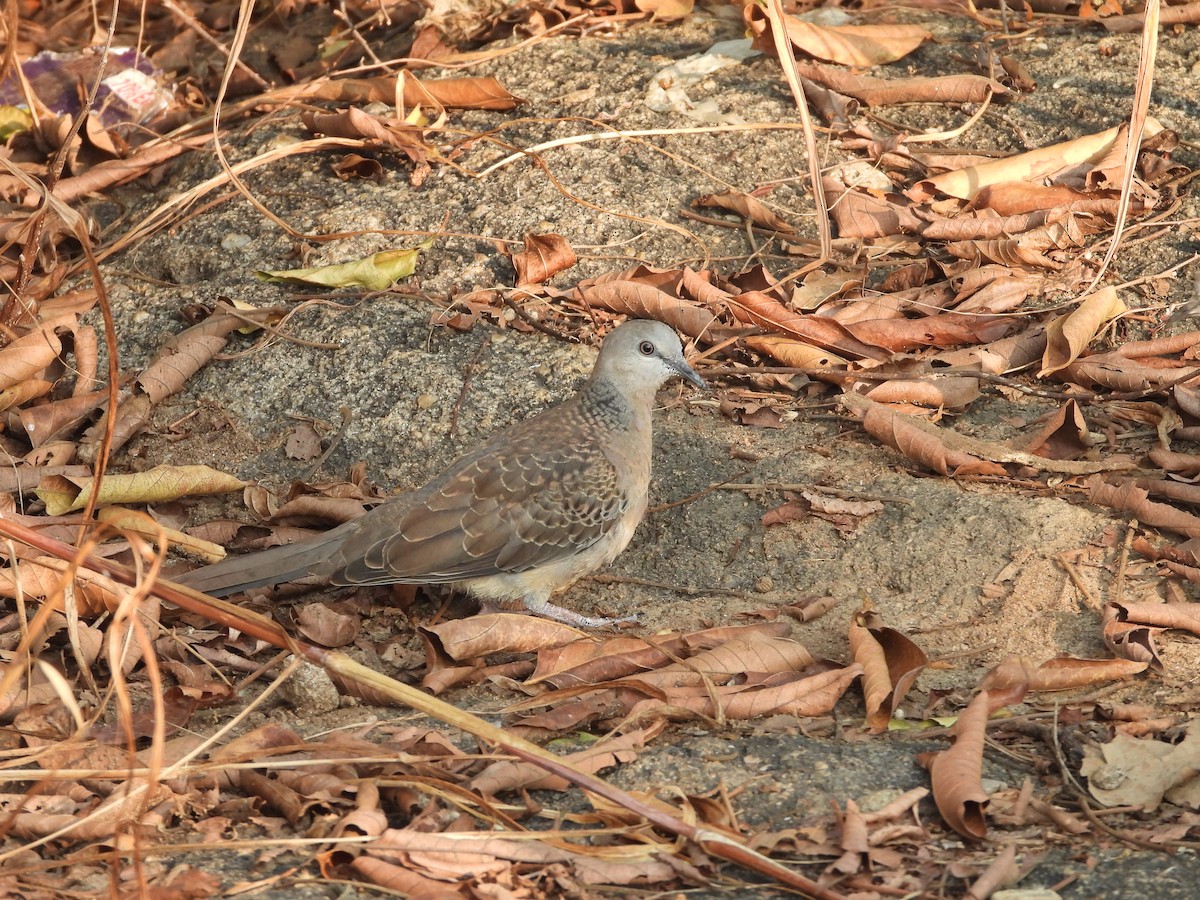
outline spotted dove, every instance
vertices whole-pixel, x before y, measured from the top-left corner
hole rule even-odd
[[[628,544],[647,507],[652,445],[652,412],[658,387],[676,375],[703,389],[705,383],[685,361],[677,334],[663,323],[638,319],[615,328],[605,340],[591,375],[575,396],[494,436],[484,446],[465,455],[418,490],[395,496],[371,511],[313,540],[236,557],[186,573],[178,582],[217,596],[310,576],[327,577],[333,585],[453,584],[486,601],[522,600],[528,611],[578,626],[595,627],[626,620],[584,616],[550,603],[549,595],[611,562]]]

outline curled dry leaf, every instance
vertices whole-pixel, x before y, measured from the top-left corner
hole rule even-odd
[[[675,688],[694,685],[738,683],[751,676],[766,676],[801,672],[814,662],[813,657],[803,645],[789,638],[750,635],[727,641],[714,648],[702,651],[681,662],[676,662],[651,672],[642,673],[629,679],[669,691]]]
[[[834,67],[797,61],[796,68],[800,76],[872,107],[901,103],[918,102],[947,104],[982,103],[990,97],[1009,94],[1009,90],[998,81],[981,76],[968,74],[926,77],[892,78],[881,78],[850,73]]]
[[[918,201],[931,199],[940,193],[970,201],[985,187],[1016,181],[1034,182],[1081,165],[1095,163],[1104,157],[1116,143],[1123,126],[1117,126],[1098,133],[975,166],[948,172],[919,182],[908,191],[908,195]],[[1162,129],[1162,125],[1152,118],[1147,121],[1145,133],[1148,138]]]
[[[72,331],[76,326],[77,320],[74,314],[52,318],[38,323],[35,329],[15,339],[0,351],[0,389],[7,389],[35,377],[58,359],[63,349],[61,340],[56,332],[63,329]]]
[[[1101,387],[1128,393],[1144,393],[1164,391],[1179,383],[1194,380],[1200,373],[1200,367],[1180,363],[1162,366],[1140,364],[1117,353],[1102,353],[1085,357],[1074,362],[1055,374],[1060,381],[1093,387]]]
[[[1021,867],[1016,863],[1016,844],[1009,841],[984,872],[974,881],[966,895],[966,900],[986,900],[1000,889],[1018,881],[1022,873]]]
[[[1017,654],[1011,654],[983,677],[980,688],[991,692],[1006,691],[1014,687],[1030,691],[1056,691],[1084,687],[1094,684],[1128,678],[1145,670],[1149,663],[1123,659],[1084,659],[1068,657],[1059,657],[1038,662],[1028,657]]]
[[[810,23],[791,15],[787,15],[783,18],[788,39],[795,48],[815,58],[842,65],[856,67],[870,67],[885,64],[903,58],[933,36],[920,26],[902,24],[822,26]],[[755,36],[753,47],[778,55],[765,7],[758,4],[746,4],[743,13],[747,26]]]
[[[290,270],[266,271],[259,270],[254,273],[263,282],[329,287],[360,287],[375,291],[383,291],[396,282],[413,274],[421,252],[430,246],[431,241],[426,241],[413,248],[397,249],[379,252],[367,257],[339,264]]]
[[[838,847],[844,851],[843,855],[827,867],[827,872],[850,875],[869,868],[870,864],[870,847],[867,824],[857,804],[852,800],[847,800],[845,811],[840,817],[841,834]]]
[[[460,661],[483,657],[493,653],[536,652],[545,648],[559,647],[586,638],[586,633],[569,625],[538,617],[501,613],[477,615],[432,626],[419,628],[419,633],[434,645],[439,653],[450,659]]]
[[[1040,359],[1044,351],[1046,339],[1044,325],[1034,324],[1022,332],[984,345],[943,352],[931,357],[931,361],[953,366],[961,366],[978,364],[985,373],[998,375],[1013,370],[1023,368]]]
[[[757,352],[767,354],[783,365],[803,369],[831,369],[847,367],[849,361],[827,350],[802,341],[776,335],[758,335],[743,337],[742,342],[749,348]]]
[[[857,338],[867,344],[896,352],[903,352],[925,347],[947,348],[955,345],[994,341],[1004,336],[1018,320],[1013,318],[968,316],[956,313],[942,313],[914,319],[887,319],[862,321],[847,326],[848,330]]]
[[[864,429],[874,437],[918,463],[944,475],[1007,475],[1003,466],[950,447],[943,439],[944,429],[930,430],[936,428],[872,402],[862,419]]]
[[[699,337],[719,321],[714,314],[702,306],[674,296],[652,286],[632,281],[618,280],[598,283],[581,290],[577,289],[580,301],[585,304],[636,317],[657,319],[692,337]]]
[[[361,629],[361,616],[340,612],[323,603],[309,603],[301,607],[296,618],[296,626],[298,631],[310,640],[322,646],[333,648],[346,646],[356,639]]]
[[[1102,615],[1102,635],[1106,644],[1114,654],[1121,658],[1145,664],[1155,671],[1160,672],[1165,671],[1153,637],[1164,629],[1121,621],[1121,607],[1109,602],[1104,608]]]
[[[737,191],[728,191],[723,193],[703,195],[692,201],[692,206],[700,208],[719,208],[735,213],[764,228],[789,234],[795,231],[794,227],[771,210],[761,201],[751,195]]]
[[[910,639],[895,629],[884,626],[877,612],[867,607],[856,613],[850,624],[849,641],[853,658],[864,670],[863,687],[866,703],[868,727],[871,733],[880,734],[887,729],[888,724],[907,691],[928,663],[927,655]]]
[[[635,0],[636,7],[641,11],[651,14],[651,21],[657,21],[670,22],[685,18],[692,13],[694,6],[694,0]]]
[[[354,178],[370,179],[381,185],[385,179],[385,171],[382,164],[377,159],[365,157],[359,154],[350,153],[333,163],[331,169],[336,177],[344,182]]]
[[[954,744],[950,749],[933,754],[929,766],[935,803],[944,820],[957,832],[965,837],[981,840],[988,834],[984,814],[990,801],[982,786],[981,779],[986,724],[989,714],[990,698],[987,691],[981,691],[959,716],[953,728]]]
[[[1089,450],[1093,443],[1082,409],[1073,398],[1063,404],[1046,422],[1042,429],[1030,439],[1025,448],[1030,452],[1053,459],[1075,459]]]
[[[429,106],[450,108],[503,111],[513,109],[524,101],[507,91],[498,80],[492,77],[470,77],[420,80],[406,72],[401,82],[401,99],[404,106]],[[392,76],[382,76],[377,78],[324,80],[282,89],[267,96],[274,99],[312,97],[352,104],[368,104],[373,102],[394,103],[397,99],[397,79]]]
[[[927,221],[905,201],[889,196],[884,197],[848,186],[832,176],[824,176],[823,186],[829,199],[831,214],[836,225],[839,238],[874,240],[900,234],[920,234]]]
[[[119,402],[116,425],[111,449],[118,449],[136,434],[144,430],[156,405],[183,389],[187,381],[225,347],[232,332],[245,327],[245,318],[233,315],[219,303],[216,311],[203,320],[168,339],[144,370],[137,376],[131,389]],[[108,412],[87,432],[80,448],[81,459],[93,460],[106,429]],[[264,311],[258,315],[270,315],[271,311]]]
[[[556,647],[548,647],[539,651],[536,671],[526,684],[546,683],[557,688],[566,688],[584,684],[596,684],[621,678],[635,673],[651,671],[669,663],[675,658],[686,657],[700,650],[717,646],[727,641],[759,637],[766,639],[787,637],[792,629],[785,623],[768,623],[742,626],[726,626],[684,634],[670,633],[644,637],[624,635],[598,640],[591,637]]]
[[[671,692],[668,705],[674,709],[688,711],[713,719],[748,719],[777,714],[787,714],[810,717],[828,714],[852,682],[862,674],[862,667],[856,664],[845,667],[830,669],[807,676],[801,673],[788,673],[757,683],[744,685],[698,686],[686,691]],[[665,701],[654,699],[634,704],[628,712],[631,717],[650,716],[661,717]]]
[[[1200,603],[1123,603],[1113,602],[1111,605],[1115,610],[1120,621],[1169,629],[1185,630],[1200,635]]]
[[[96,519],[121,530],[133,532],[151,540],[157,540],[160,532],[148,518],[145,513],[126,509],[119,506],[110,506],[97,510]],[[172,549],[186,553],[206,563],[216,563],[225,557],[226,552],[222,545],[200,539],[177,530],[163,526],[162,532]]]
[[[1067,315],[1054,320],[1047,327],[1047,345],[1038,377],[1044,377],[1065,368],[1077,359],[1096,336],[1104,325],[1127,310],[1117,294],[1115,288],[1107,286],[1082,299],[1078,307]]]
[[[18,411],[17,418],[32,447],[36,449],[53,442],[75,435],[78,427],[98,409],[105,405],[109,399],[107,391],[101,391],[63,398],[59,400],[23,408]]]
[[[1193,478],[1200,474],[1200,455],[1179,453],[1156,447],[1148,455],[1151,462],[1166,471]]]
[[[833,320],[823,317],[796,313],[765,293],[757,291],[748,291],[731,298],[729,304],[736,318],[741,321],[756,325],[769,331],[784,334],[799,340],[832,350],[845,356],[857,359],[875,359],[881,361],[891,355],[884,349],[867,345],[859,340],[846,328]]]
[[[935,409],[963,409],[979,396],[979,379],[968,376],[934,376],[923,380],[894,380],[878,382],[865,391],[874,402],[923,406]]]
[[[570,268],[576,264],[577,257],[566,238],[558,234],[527,234],[524,239],[524,252],[512,254],[512,261],[517,274],[516,287],[546,282],[557,273]]]
[[[428,171],[427,158],[429,147],[420,129],[414,125],[371,115],[355,106],[343,111],[334,113],[304,112],[300,118],[309,131],[330,136],[373,141],[402,153],[415,163],[419,172],[423,167]]]
[[[1130,481],[1115,485],[1107,482],[1097,475],[1087,481],[1087,494],[1089,502],[1102,506],[1107,506],[1134,516],[1142,523],[1176,532],[1191,538],[1200,537],[1200,518],[1171,506],[1149,500],[1147,490]]]
[[[976,193],[970,204],[969,209],[991,209],[1002,217],[1018,215],[1037,210],[1050,210],[1070,206],[1075,202],[1098,199],[1095,193],[1088,193],[1067,185],[1057,184],[1044,184],[1022,181],[1013,181],[986,185]],[[1104,199],[1110,199],[1111,192],[1105,192]]]
[[[907,416],[896,413],[860,394],[848,393],[838,398],[839,403],[863,419],[864,427],[881,440],[913,458],[939,471],[935,466],[944,465],[949,473],[952,462],[959,464],[954,471],[968,471],[986,474],[1002,474],[1003,469],[995,463],[1019,464],[1042,470],[1078,475],[1137,468],[1136,462],[1129,457],[1117,456],[1095,461],[1051,460],[1002,444],[977,439]],[[894,432],[898,443],[893,443],[889,435]],[[916,454],[928,454],[928,461]]]
[[[503,760],[491,764],[467,782],[470,788],[488,797],[495,796],[505,791],[523,789],[566,790],[570,783],[560,776],[547,773],[546,769],[532,763]],[[661,731],[661,725],[652,729],[630,731],[596,743],[586,749],[565,755],[562,762],[576,769],[592,775],[618,763],[631,762],[646,742]]]
[[[0,410],[6,410],[15,406],[21,407],[31,400],[49,393],[54,387],[52,382],[36,378],[29,378],[17,384],[4,389],[0,393]]]

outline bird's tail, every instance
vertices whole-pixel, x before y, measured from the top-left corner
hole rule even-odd
[[[305,541],[224,559],[220,562],[187,572],[173,579],[178,583],[217,597],[223,597],[256,587],[278,584],[317,574],[327,574],[330,570],[324,566],[344,542],[343,525],[328,532],[315,540]]]

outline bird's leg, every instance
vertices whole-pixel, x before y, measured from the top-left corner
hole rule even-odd
[[[636,621],[637,615],[625,617],[593,617],[585,616],[557,605],[550,602],[547,595],[539,592],[526,594],[523,599],[524,605],[530,613],[577,627],[586,628],[595,628]]]

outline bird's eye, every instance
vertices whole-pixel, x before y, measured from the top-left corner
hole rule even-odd
[[[655,348],[652,342],[648,341],[642,341],[638,347],[640,353],[645,356],[650,356],[654,354]]]

